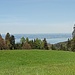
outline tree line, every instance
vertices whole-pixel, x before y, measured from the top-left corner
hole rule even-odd
[[[8,32],[5,36],[5,38],[4,40],[0,34],[0,50],[5,50],[9,49],[7,50],[11,49],[9,50],[22,49],[41,49],[48,50],[49,49],[48,44],[46,40],[46,38],[45,38],[42,40],[41,40],[37,38],[33,40],[29,40],[28,36],[27,38],[23,37],[21,38],[19,43],[15,43],[15,36],[14,35],[10,35]]]
[[[69,39],[65,42],[58,43],[51,46],[51,49],[54,50],[62,50],[67,51],[71,51],[75,52],[75,37],[71,39]]]
[[[27,50],[32,49],[36,49],[49,50],[49,49],[52,50],[58,50],[71,51],[75,51],[75,38],[69,39],[68,40],[68,41],[60,43],[54,44],[48,44],[46,40],[46,38],[45,38],[42,40],[37,38],[33,40],[29,40],[29,39],[27,36],[26,38],[24,37],[21,38],[19,43],[15,43],[15,36],[14,35],[10,35],[8,32],[5,36],[5,38],[2,38],[1,33],[0,36],[0,50],[14,50],[27,49],[25,50],[29,49]]]

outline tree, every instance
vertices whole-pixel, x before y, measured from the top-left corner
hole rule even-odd
[[[44,43],[44,49],[48,49],[46,50],[50,49],[48,47],[48,45],[45,37],[43,41]]]
[[[34,43],[35,49],[40,49],[41,47],[41,40],[37,38],[34,40]]]
[[[8,32],[5,37],[5,40],[10,40],[10,34]]]
[[[30,44],[26,42],[26,43],[23,44],[22,49],[31,49],[31,48]]]
[[[5,41],[6,43],[7,49],[10,49],[10,45],[11,47],[10,42],[10,34],[8,32],[5,37]]]
[[[36,38],[35,40],[34,38],[33,44],[33,48],[36,49],[41,49],[41,45],[42,41],[40,39]]]
[[[25,42],[25,38],[23,36],[20,41],[22,45],[22,47]]]
[[[6,44],[4,40],[0,34],[0,50],[6,49]]]
[[[65,52],[66,49],[64,45],[65,44],[60,44],[59,50],[64,50]]]
[[[67,50],[71,50],[71,40],[68,39],[67,44]]]
[[[41,41],[40,49],[44,49],[44,43],[45,42]]]
[[[11,45],[10,49],[15,49],[15,39],[14,35],[11,35],[10,39],[10,43]]]
[[[29,38],[27,37],[25,41],[25,42],[29,43]]]
[[[64,45],[60,44],[60,50],[63,50],[63,46]]]
[[[16,43],[15,45],[15,49],[21,49],[21,43]]]
[[[71,50],[75,52],[75,38],[73,38],[71,44]]]
[[[34,49],[34,41],[32,40],[30,40],[29,43],[32,49]]]
[[[56,50],[55,46],[52,44],[51,48],[52,50]]]

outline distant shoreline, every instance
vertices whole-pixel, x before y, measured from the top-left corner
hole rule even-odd
[[[52,33],[54,34],[50,33],[51,34],[47,33],[49,34],[13,34],[15,37],[16,42],[20,42],[21,37],[26,37],[24,38],[28,37],[30,40],[38,38],[41,39],[46,38],[48,43],[53,44],[65,41],[69,40],[67,39],[70,38],[68,39],[72,38],[72,37],[71,33]],[[5,34],[2,34],[3,39],[5,36]],[[11,33],[11,35],[12,35],[12,34]]]

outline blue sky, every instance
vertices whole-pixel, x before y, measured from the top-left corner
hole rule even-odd
[[[12,34],[17,34],[21,33],[19,34],[23,33],[24,35],[24,33],[28,34],[43,33],[71,33],[73,29],[72,29],[75,22],[75,1],[73,0],[0,0],[0,33],[5,34],[8,32]]]

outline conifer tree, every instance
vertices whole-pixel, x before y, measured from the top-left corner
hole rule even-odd
[[[75,52],[75,38],[73,38],[71,44],[71,50]]]
[[[67,44],[67,50],[71,50],[71,40],[68,39]]]
[[[5,37],[5,41],[6,43],[7,49],[10,49],[10,34],[8,32]]]
[[[43,41],[44,43],[44,49],[48,50],[48,48],[49,50],[48,45],[45,37]]]
[[[11,35],[10,40],[11,48],[9,49],[15,49],[15,39],[14,35]]]

